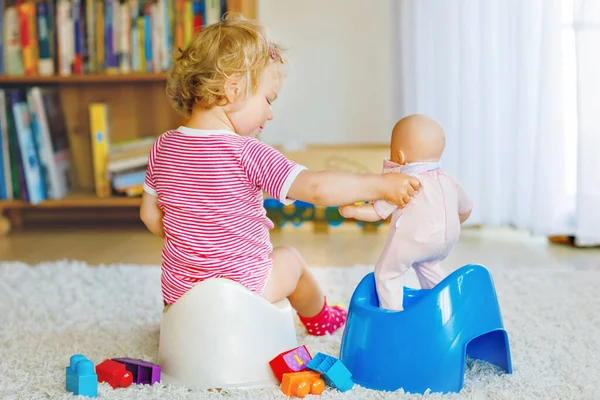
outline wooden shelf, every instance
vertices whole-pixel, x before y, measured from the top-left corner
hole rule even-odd
[[[0,85],[31,85],[54,84],[66,85],[75,84],[103,84],[126,83],[161,82],[167,81],[167,73],[130,73],[128,74],[92,74],[61,76],[12,76],[0,75]]]
[[[139,207],[141,203],[141,197],[115,197],[100,198],[91,193],[72,193],[61,199],[55,200],[47,200],[35,205],[19,200],[0,201],[0,211],[3,210],[27,208],[87,208],[100,207],[104,208],[109,207]]]

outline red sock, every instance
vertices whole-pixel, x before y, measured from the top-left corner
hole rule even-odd
[[[325,299],[324,305],[321,311],[315,316],[310,318],[306,318],[299,315],[300,320],[306,328],[308,333],[315,336],[321,336],[335,332],[338,329],[343,326],[347,318],[347,312],[339,306],[335,306],[329,307]]]

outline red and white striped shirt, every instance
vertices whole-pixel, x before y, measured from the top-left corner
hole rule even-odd
[[[209,131],[180,127],[175,130],[166,132],[159,137],[150,152],[144,188],[147,193],[158,197],[158,204],[164,213],[163,221],[165,236],[162,254],[163,259],[161,284],[164,300],[170,304],[178,299],[198,281],[221,276],[237,281],[255,293],[261,295],[268,279],[272,265],[270,254],[273,249],[268,232],[274,225],[267,217],[263,204],[263,191],[287,205],[292,203],[287,194],[295,178],[305,168],[287,159],[283,154],[254,138],[241,136],[227,130]]]

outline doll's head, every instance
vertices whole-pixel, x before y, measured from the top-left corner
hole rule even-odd
[[[401,165],[414,162],[439,161],[445,148],[445,134],[440,124],[431,118],[419,114],[415,114],[406,117],[397,122],[393,129],[390,147],[390,160]]]
[[[279,45],[270,41],[263,26],[257,22],[233,15],[227,16],[220,22],[210,25],[195,35],[188,47],[176,58],[168,75],[166,92],[173,106],[181,115],[190,116],[195,108],[209,110],[215,107],[222,107],[238,134],[245,135],[255,135],[257,130],[262,129],[267,120],[272,119],[271,103],[276,99],[284,79],[284,51]]]

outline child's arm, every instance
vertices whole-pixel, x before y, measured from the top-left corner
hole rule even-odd
[[[140,215],[141,219],[150,232],[159,237],[164,238],[164,231],[162,219],[163,219],[163,213],[158,204],[158,197],[152,195],[146,192],[143,192],[140,210]]]
[[[161,135],[154,144],[151,149],[149,154],[148,163],[145,180],[143,185],[144,191],[142,195],[140,210],[140,217],[144,224],[154,235],[164,238],[163,217],[164,215],[158,204],[158,195],[156,189],[156,183],[154,179],[154,166],[157,155],[163,136]]]
[[[340,207],[339,210],[340,214],[345,218],[349,218],[367,222],[375,222],[381,220],[381,218],[375,209],[372,203],[371,204],[353,205],[348,205]]]
[[[417,178],[400,173],[382,174],[360,174],[338,171],[309,171],[304,167],[293,162],[278,151],[269,146],[254,139],[248,139],[240,152],[239,161],[243,167],[249,181],[283,203],[291,203],[294,199],[322,206],[338,206],[376,199],[383,199],[395,205],[402,207],[410,201],[410,197],[420,188],[420,183]]]
[[[400,173],[382,174],[357,174],[339,171],[320,171],[316,172],[305,170],[300,172],[292,184],[288,192],[288,198],[308,202],[316,205],[329,206],[336,206],[377,199],[383,199],[393,204],[403,207],[410,201],[410,197],[420,188],[420,181],[414,177]]]

